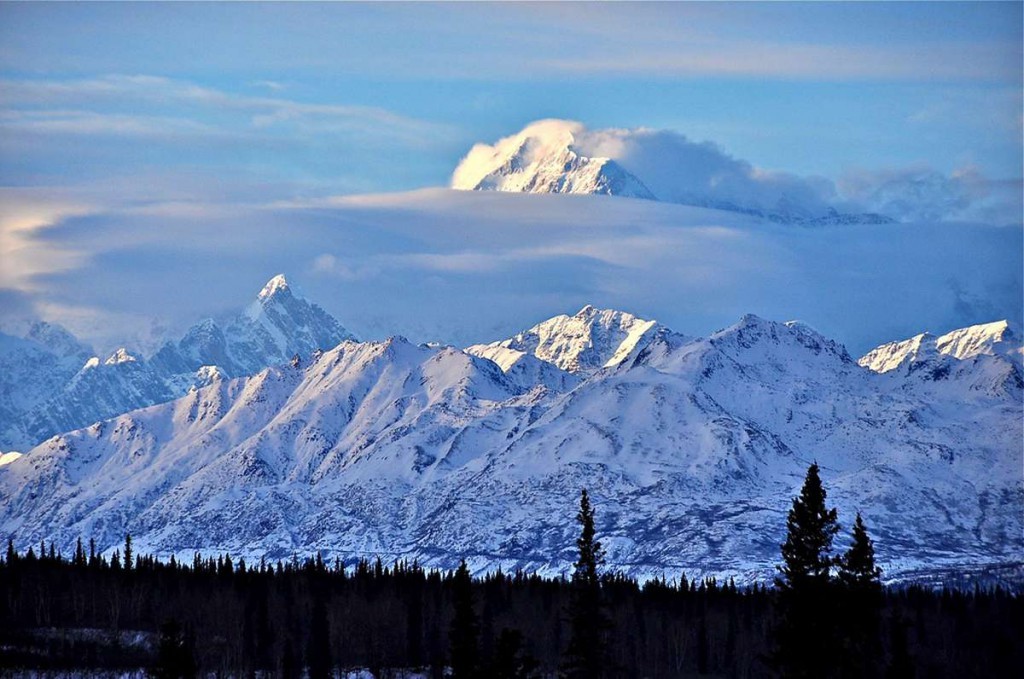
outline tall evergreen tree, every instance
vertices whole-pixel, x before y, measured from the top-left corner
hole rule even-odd
[[[818,464],[814,463],[808,468],[800,496],[794,499],[787,517],[787,538],[781,549],[784,565],[777,567],[781,577],[776,578],[776,585],[785,590],[801,591],[827,584],[836,561],[831,555],[832,540],[839,529],[836,508],[826,508],[826,492],[820,480]]]
[[[873,545],[859,512],[855,519],[851,546],[839,560],[838,578],[841,588],[838,594],[841,607],[837,620],[841,655],[840,660],[841,674],[852,679],[879,675],[881,671],[879,660],[881,656],[880,630],[881,626],[882,590],[880,579],[881,569],[876,566]]]
[[[609,624],[603,605],[600,569],[604,562],[605,553],[600,541],[596,539],[594,512],[586,489],[582,489],[579,509],[576,518],[580,526],[580,535],[577,541],[578,556],[572,576],[570,595],[569,626],[570,637],[562,673],[566,679],[595,679],[605,676],[609,671],[605,650],[606,636]]]
[[[794,499],[787,517],[787,538],[781,549],[783,564],[777,567],[780,577],[775,578],[779,592],[779,619],[775,632],[775,648],[771,658],[773,667],[784,677],[803,678],[831,677],[837,669],[834,596],[831,586],[831,572],[836,562],[831,552],[833,538],[839,529],[836,509],[826,507],[826,492],[821,482],[818,465],[814,463],[809,467],[799,496]]]
[[[873,543],[868,534],[860,513],[858,511],[853,528],[853,541],[849,549],[839,560],[838,578],[843,585],[862,593],[873,593],[881,590],[881,569],[876,566]]]
[[[132,539],[130,533],[125,536],[124,563],[124,570],[130,570],[133,566],[133,560]]]
[[[454,613],[449,634],[450,646],[450,660],[452,672],[451,679],[477,679],[479,670],[479,638],[478,621],[474,608],[472,580],[466,563],[463,559],[453,579],[453,603]]]

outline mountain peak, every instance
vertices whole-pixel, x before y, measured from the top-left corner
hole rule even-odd
[[[498,348],[531,355],[570,373],[586,373],[617,365],[643,348],[660,325],[656,321],[642,319],[626,312],[608,309],[602,310],[588,304],[572,316],[559,315],[542,322],[508,339],[485,345],[477,345],[467,348],[468,353],[494,359]]]
[[[575,146],[577,132],[584,128],[579,123],[561,120],[544,120],[530,125],[517,134],[500,140],[495,145],[477,144],[454,171],[451,188],[462,190],[488,190],[510,192],[612,195],[655,200],[655,196],[641,181],[612,159],[605,157],[591,157],[584,154]]]
[[[940,336],[927,332],[916,335],[908,339],[880,345],[859,359],[858,364],[875,372],[884,373],[923,361],[937,355],[950,356],[961,361],[981,355],[1001,356],[1021,366],[1024,348],[1020,336],[1005,319],[993,322],[969,326],[951,331]]]
[[[292,290],[290,285],[284,274],[277,274],[268,281],[259,293],[258,298],[261,301],[267,300],[283,294],[292,294]]]
[[[826,337],[806,323],[799,321],[778,322],[763,318],[754,314],[744,314],[736,324],[712,334],[709,339],[710,343],[721,348],[730,347],[729,352],[750,353],[751,360],[769,363],[777,358],[785,357],[790,350],[808,351],[812,354],[820,356],[830,356],[842,362],[853,362],[844,345]]]
[[[833,203],[837,195],[824,181],[791,177],[783,181],[779,173],[760,170],[721,151],[711,144],[691,142],[684,136],[644,128],[591,130],[576,121],[552,119],[533,122],[517,133],[491,143],[476,143],[459,163],[452,176],[451,188],[458,190],[604,195],[654,200],[739,213],[774,222],[818,226],[889,223],[894,220],[877,213],[840,212]]]

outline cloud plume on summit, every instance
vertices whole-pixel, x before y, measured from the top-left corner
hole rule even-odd
[[[583,157],[612,160],[637,178],[660,201],[701,206],[726,208],[805,219],[819,217],[832,209],[845,213],[878,213],[900,221],[919,220],[943,221],[981,219],[998,222],[1020,221],[1019,180],[1000,184],[987,179],[976,167],[968,166],[947,175],[926,166],[865,171],[849,171],[837,182],[823,176],[803,176],[784,171],[761,168],[730,153],[713,141],[697,142],[678,132],[640,127],[591,129],[576,121],[549,119],[528,124],[524,129],[493,144],[477,143],[461,161],[452,176],[452,188],[472,188],[491,172],[518,171],[532,163],[540,163],[555,150],[567,147]]]

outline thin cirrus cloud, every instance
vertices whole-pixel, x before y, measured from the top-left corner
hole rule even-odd
[[[352,105],[308,103],[279,97],[247,95],[199,85],[188,81],[157,76],[113,74],[101,77],[72,80],[0,80],[0,101],[5,102],[0,126],[17,129],[27,128],[55,132],[82,133],[94,132],[107,133],[120,131],[130,135],[152,134],[156,136],[175,130],[198,134],[230,134],[224,127],[237,128],[239,119],[222,120],[220,126],[207,121],[225,113],[241,116],[246,130],[257,131],[288,125],[300,131],[345,133],[354,138],[367,135],[377,139],[387,138],[410,144],[421,144],[452,133],[446,126],[401,115],[379,107]],[[139,103],[161,111],[161,115],[126,114],[119,110]],[[167,113],[169,109],[178,112],[177,116]],[[74,109],[65,109],[70,102]]]
[[[17,132],[51,135],[98,136],[174,140],[191,137],[198,138],[235,138],[239,136],[213,126],[187,119],[164,116],[130,115],[115,113],[103,113],[81,110],[36,110],[32,111],[0,111],[0,129]]]
[[[768,77],[827,80],[945,80],[998,81],[1011,80],[1018,72],[1017,67],[1004,50],[984,45],[959,46],[953,44],[914,49],[899,47],[884,48],[805,44],[745,43],[736,45],[711,45],[701,49],[670,49],[665,52],[624,52],[615,55],[599,54],[542,60],[541,65],[547,69],[578,74],[651,74],[661,76],[705,76]]]
[[[219,3],[75,6],[18,3],[6,8],[0,30],[0,59],[22,71],[95,72],[120,70],[126,62],[148,72],[199,73],[253,71],[360,75],[375,78],[498,78],[535,81],[582,73],[694,76],[734,75],[781,78],[803,77],[930,80],[935,79],[1006,79],[1021,61],[1001,46],[1019,40],[1021,17],[1019,3],[890,3],[730,3],[400,3],[377,5],[358,3]]]

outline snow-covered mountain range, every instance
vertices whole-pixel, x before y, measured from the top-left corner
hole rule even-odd
[[[284,363],[296,354],[306,355],[319,348],[329,348],[353,336],[323,309],[295,294],[283,274],[271,279],[247,309],[221,323],[209,318],[193,326],[177,342],[168,342],[148,360],[121,347],[103,360],[59,326],[37,322],[23,339],[0,334],[0,450],[29,447],[58,433],[77,429],[115,415],[178,398],[192,389],[220,379],[248,375],[270,366]]]
[[[772,576],[787,512],[809,462],[816,460],[846,526],[857,510],[864,514],[888,577],[907,578],[992,567],[1022,568],[1022,386],[1019,335],[990,323],[943,336],[939,361],[926,370],[896,370],[911,356],[896,344],[877,348],[857,363],[842,346],[799,323],[778,323],[751,316],[706,338],[691,338],[623,312],[586,307],[573,316],[558,316],[504,341],[465,349],[409,343],[401,338],[362,343],[349,340],[241,378],[216,380],[177,399],[54,437],[0,468],[0,532],[24,544],[53,539],[66,550],[82,535],[112,550],[130,530],[140,550],[189,557],[194,549],[273,558],[321,551],[333,557],[414,557],[427,565],[451,567],[464,557],[477,569],[521,567],[546,573],[565,572],[573,561],[575,503],[581,486],[591,490],[611,566],[636,575],[735,575],[743,582]]]
[[[757,170],[726,156],[714,147],[683,142],[682,158],[659,164],[658,175],[665,174],[664,167],[679,163],[685,165],[675,169],[676,177],[649,177],[640,169],[628,169],[631,159],[626,147],[632,137],[645,135],[645,130],[588,131],[581,123],[563,120],[543,120],[532,123],[519,132],[492,145],[476,144],[454,171],[450,187],[460,190],[606,195],[671,202],[746,214],[780,223],[810,225],[851,224],[879,224],[893,222],[892,218],[872,212],[842,212],[821,199],[821,191],[814,183],[796,180],[774,181],[771,173]],[[625,159],[591,155],[583,150],[587,147],[618,153]],[[650,188],[654,180],[664,188],[657,190]],[[757,195],[764,192],[759,184],[768,184],[767,195]],[[665,154],[677,153],[678,149],[667,148]],[[671,146],[680,146],[679,140],[672,140]]]

